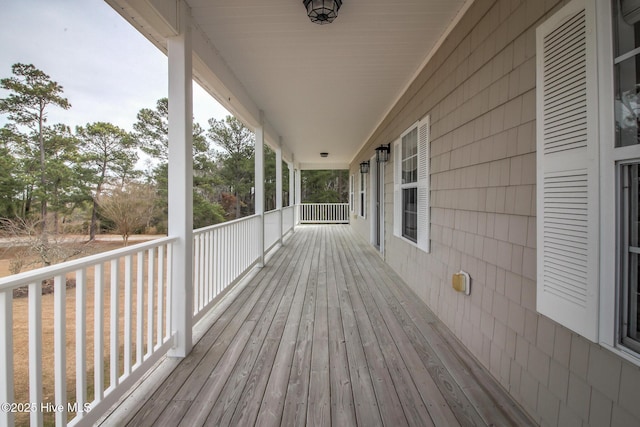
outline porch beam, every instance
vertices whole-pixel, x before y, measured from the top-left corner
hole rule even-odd
[[[193,196],[192,183],[193,179],[192,134],[192,60],[190,10],[184,1],[179,1],[180,32],[177,36],[168,38],[169,98],[168,189],[168,234],[179,239],[173,247],[171,275],[171,323],[172,331],[177,333],[176,343],[169,353],[169,357],[184,357],[191,351],[192,345],[193,284],[192,280],[193,228]]]
[[[264,234],[265,230],[264,223],[264,119],[262,111],[260,113],[260,123],[255,129],[255,180],[254,184],[255,198],[255,214],[260,217],[260,230],[258,234],[258,248],[260,256],[259,255],[258,266],[260,267],[264,266],[265,243]]]

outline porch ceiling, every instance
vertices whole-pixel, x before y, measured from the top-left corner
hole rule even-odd
[[[322,26],[311,23],[300,0],[247,0],[231,2],[224,0],[188,0],[194,24],[194,68],[196,77],[213,96],[237,116],[251,126],[257,125],[259,111],[263,111],[267,126],[267,141],[274,145],[282,138],[286,159],[293,153],[296,162],[307,168],[316,168],[325,165],[347,165],[353,158],[418,72],[429,55],[469,0],[345,0],[338,17],[332,24]],[[161,49],[166,50],[166,37],[177,29],[174,0],[106,0]],[[331,153],[327,159],[321,159],[319,154],[322,150]]]

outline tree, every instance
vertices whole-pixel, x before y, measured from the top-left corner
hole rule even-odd
[[[87,184],[90,180],[90,176],[79,154],[79,141],[72,133],[68,126],[61,124],[57,124],[53,126],[48,126],[43,129],[44,138],[47,142],[45,151],[47,159],[46,166],[47,185],[46,189],[47,199],[50,204],[50,209],[53,213],[53,225],[54,235],[59,233],[59,216],[70,213],[78,203],[88,200],[89,193]]]
[[[7,90],[9,94],[6,98],[0,99],[0,112],[8,114],[9,119],[20,125],[28,127],[37,143],[39,158],[39,173],[40,183],[42,240],[46,244],[47,222],[47,204],[46,189],[47,185],[44,128],[46,120],[46,110],[51,105],[66,109],[71,107],[67,99],[62,96],[63,87],[51,80],[49,76],[31,64],[16,63],[12,67],[13,77],[0,79],[0,88]]]
[[[16,148],[21,143],[17,142],[21,137],[13,125],[5,125],[0,131],[0,217],[7,218],[14,218],[22,216],[23,205],[19,203],[19,198],[25,187],[25,183],[21,179],[21,163],[19,158],[17,157]]]
[[[301,175],[302,187],[302,201],[312,203],[340,203],[348,200],[348,190],[347,186],[348,180],[348,171],[344,170],[303,170]]]
[[[224,151],[218,156],[221,164],[220,173],[221,181],[236,199],[235,212],[235,219],[242,216],[241,209],[242,203],[246,206],[250,205],[251,197],[251,191],[254,181],[254,153],[255,137],[253,133],[238,120],[234,117],[228,116],[223,120],[218,120],[213,118],[209,120],[209,128],[207,137]]]
[[[76,134],[83,142],[83,151],[87,166],[94,174],[93,203],[90,226],[90,233],[89,240],[94,240],[96,235],[98,208],[104,187],[109,180],[124,183],[132,172],[137,159],[137,155],[134,149],[135,142],[126,131],[110,123],[102,122],[97,122],[76,129]]]
[[[137,121],[133,124],[134,133],[134,137],[139,141],[141,150],[161,163],[166,163],[168,160],[168,98],[161,98],[156,103],[156,109],[142,108],[137,115]],[[194,123],[193,128],[193,147],[194,157],[208,150],[207,142],[203,135],[203,130],[198,123]]]
[[[126,246],[128,243],[129,236],[143,228],[147,224],[148,218],[152,217],[155,206],[155,190],[151,185],[132,182],[127,182],[123,187],[113,189],[101,199],[100,206],[100,210],[102,215],[113,222],[113,231],[121,235]]]
[[[155,109],[144,108],[139,111],[134,128],[134,136],[138,141],[141,150],[154,159],[155,163],[148,175],[149,180],[157,183],[159,213],[161,217],[155,219],[156,225],[166,228],[168,193],[168,101],[166,97],[157,101]],[[193,128],[193,215],[194,228],[200,227],[220,222],[224,219],[217,214],[222,211],[217,198],[218,175],[213,153],[209,150],[209,145],[202,128],[198,123],[194,123]]]

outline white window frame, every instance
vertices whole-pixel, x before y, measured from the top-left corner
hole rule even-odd
[[[415,214],[417,218],[418,208],[417,203],[418,180],[417,176],[418,160],[418,121],[416,124],[402,134],[400,140],[401,141],[399,155],[400,172],[402,175],[402,166],[405,161],[415,157],[416,167],[416,176],[415,181],[409,182],[407,183],[403,182],[402,177],[400,177],[400,188],[401,212],[400,234],[403,239],[409,241],[414,244],[417,244],[417,219],[416,220],[416,239],[414,240],[409,237],[405,232],[405,225],[403,220],[404,216],[404,209],[405,205],[404,200],[404,190],[415,190],[416,194],[416,209]],[[416,154],[405,159],[402,154],[404,150],[402,146],[404,137],[415,131],[416,138]]]
[[[622,344],[620,326],[622,311],[620,304],[622,281],[621,267],[622,247],[619,240],[623,232],[619,219],[619,209],[621,209],[620,179],[621,165],[640,160],[640,145],[615,148],[614,86],[613,13],[611,1],[597,2],[596,9],[597,22],[596,27],[598,47],[598,89],[600,100],[599,107],[600,137],[602,142],[600,146],[601,192],[601,217],[600,290],[599,343],[614,352],[635,364],[640,366],[640,353]]]
[[[393,144],[392,152],[394,168],[394,204],[393,233],[395,237],[428,253],[430,252],[430,116],[429,114],[406,129]],[[402,183],[402,139],[413,130],[417,130],[418,147],[417,160],[417,181],[410,183]],[[403,235],[403,189],[416,188],[417,220],[417,238],[415,242]]]

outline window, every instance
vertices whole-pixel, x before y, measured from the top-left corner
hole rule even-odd
[[[430,251],[429,240],[429,216],[430,212],[429,193],[429,118],[428,116],[405,131],[395,143],[393,152],[394,164],[394,235],[414,244],[426,252]]]
[[[355,208],[354,203],[354,190],[355,182],[354,184],[355,179],[355,175],[351,173],[349,182],[350,194],[349,198],[350,210],[353,213]]]
[[[360,217],[365,218],[366,216],[366,185],[365,174],[361,173],[360,172],[360,176],[359,199],[359,210],[360,208],[359,215]]]
[[[402,236],[414,242],[417,242],[417,146],[417,126],[408,133],[402,137],[401,167],[402,211],[402,218],[401,231]]]
[[[640,141],[640,47],[640,15],[631,1],[613,1],[614,61],[614,86],[615,142],[613,147],[617,187],[616,216],[619,222],[617,267],[619,272],[618,279],[618,286],[620,298],[617,312],[618,326],[618,342],[625,347],[640,353],[639,305],[640,301],[639,284],[640,230],[640,192],[639,184],[640,174],[640,160],[637,148]]]
[[[537,161],[538,165],[537,188],[538,253],[537,308],[539,312],[585,337],[640,365],[640,292],[640,10],[636,1],[618,0],[603,2],[592,0],[573,0],[537,28]]]
[[[640,199],[639,195],[640,187],[640,162],[620,165],[621,178],[619,181],[621,185],[620,192],[620,206],[622,226],[620,258],[620,266],[622,271],[620,276],[622,301],[620,307],[620,338],[622,344],[640,352],[640,315],[638,309],[640,301],[640,295],[638,287],[640,276]]]

